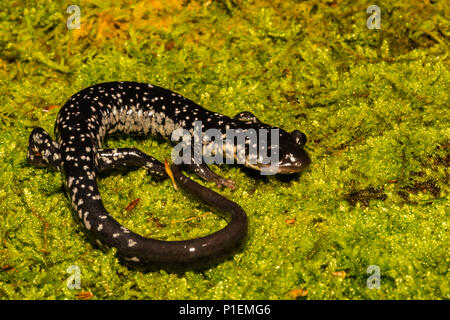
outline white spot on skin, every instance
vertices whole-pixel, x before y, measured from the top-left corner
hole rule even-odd
[[[90,222],[86,219],[88,212],[86,212],[85,215],[84,219],[84,223],[86,227],[87,230],[91,230],[91,226]]]
[[[129,258],[124,257],[125,260],[130,261],[139,262],[140,261],[139,258],[135,257]]]
[[[71,187],[73,182],[75,178],[73,177],[69,177],[68,182],[68,187],[70,188]]]
[[[131,239],[129,239],[128,242],[128,247],[132,247],[137,244],[136,243],[136,242]]]

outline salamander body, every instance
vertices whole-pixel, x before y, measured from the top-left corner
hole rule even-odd
[[[247,140],[242,144],[226,139],[225,130],[234,129],[244,131],[265,129],[274,136],[272,128],[276,130],[278,157],[275,165],[276,173],[288,173],[301,171],[310,164],[310,159],[303,147],[306,142],[306,136],[298,130],[290,133],[263,123],[249,112],[241,112],[233,118],[207,110],[186,98],[169,90],[149,84],[132,82],[110,82],[91,86],[73,95],[60,110],[55,125],[55,141],[43,128],[35,128],[30,136],[27,160],[35,166],[51,168],[62,171],[66,188],[76,215],[97,244],[103,247],[115,247],[119,256],[130,266],[142,270],[203,268],[230,256],[242,247],[247,233],[247,216],[240,206],[217,193],[204,187],[183,175],[180,170],[181,165],[172,166],[173,178],[183,189],[208,204],[229,214],[231,219],[225,228],[205,237],[180,241],[163,241],[142,237],[121,225],[105,209],[96,183],[97,173],[121,167],[144,167],[154,177],[167,178],[167,173],[163,163],[135,148],[107,149],[102,148],[104,136],[115,132],[138,133],[171,139],[176,129],[193,134],[197,125],[203,133],[212,128],[221,133],[221,149],[235,159],[249,150],[250,144]],[[207,181],[213,181],[219,186],[235,187],[233,181],[216,175],[193,151],[189,162],[183,164]],[[258,156],[253,158],[243,155],[243,164],[254,169],[263,170],[268,167],[268,163],[258,162]],[[203,151],[211,146],[212,140],[199,141]],[[268,149],[274,147],[269,144]]]

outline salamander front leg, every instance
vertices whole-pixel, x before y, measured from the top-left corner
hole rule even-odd
[[[182,164],[195,173],[200,177],[205,180],[210,182],[214,182],[220,188],[225,186],[231,189],[235,189],[235,183],[233,180],[222,177],[213,172],[203,160],[203,156],[199,158],[195,155],[199,153],[193,148],[195,148],[195,142],[187,143],[189,142],[183,142],[178,145],[183,145],[183,149],[179,150],[172,154],[172,159],[175,164]],[[201,154],[202,150],[197,150]],[[183,152],[187,151],[187,153]]]
[[[220,187],[224,186],[229,188],[233,190],[235,189],[235,183],[233,180],[225,178],[216,174],[205,164],[204,163],[200,164],[194,163],[192,160],[192,163],[187,165],[188,168],[194,172],[199,176],[205,180],[208,181],[216,183],[217,186]]]
[[[146,168],[150,174],[158,178],[166,178],[167,174],[164,168],[164,164],[136,148],[115,148],[113,149],[99,149],[97,153],[97,171],[102,172],[118,168],[129,167],[127,168],[139,167]]]

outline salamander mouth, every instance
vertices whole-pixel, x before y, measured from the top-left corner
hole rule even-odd
[[[281,166],[279,167],[278,168],[278,174],[288,174],[297,173],[302,171],[308,166]]]
[[[311,160],[308,154],[304,151],[299,158],[295,161],[281,161],[274,164],[270,163],[266,164],[260,163],[250,163],[247,158],[245,165],[248,167],[262,172],[262,174],[272,175],[275,174],[288,174],[297,173],[302,171],[310,165]]]
[[[309,166],[310,162],[306,162],[308,163],[295,164],[283,165],[261,164],[254,164],[246,163],[246,166],[253,169],[260,171],[268,175],[279,174],[288,174],[297,173],[302,171],[307,167]]]

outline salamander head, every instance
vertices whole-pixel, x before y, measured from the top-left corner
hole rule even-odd
[[[306,143],[307,139],[305,134],[297,130],[290,133],[278,128],[274,128],[279,130],[277,135],[278,137],[278,143],[271,142],[271,138],[268,139],[268,150],[267,155],[270,161],[264,161],[259,155],[255,164],[250,162],[248,157],[246,160],[245,166],[261,171],[264,174],[289,174],[299,172],[303,170],[310,165],[311,161],[310,157],[304,147]],[[275,134],[273,131],[269,134]]]
[[[279,174],[287,174],[292,173],[299,172],[303,170],[310,165],[311,161],[310,157],[304,149],[307,139],[306,135],[300,131],[296,130],[290,134],[284,131],[284,133],[281,133],[280,148],[280,153],[279,162],[277,165]]]

